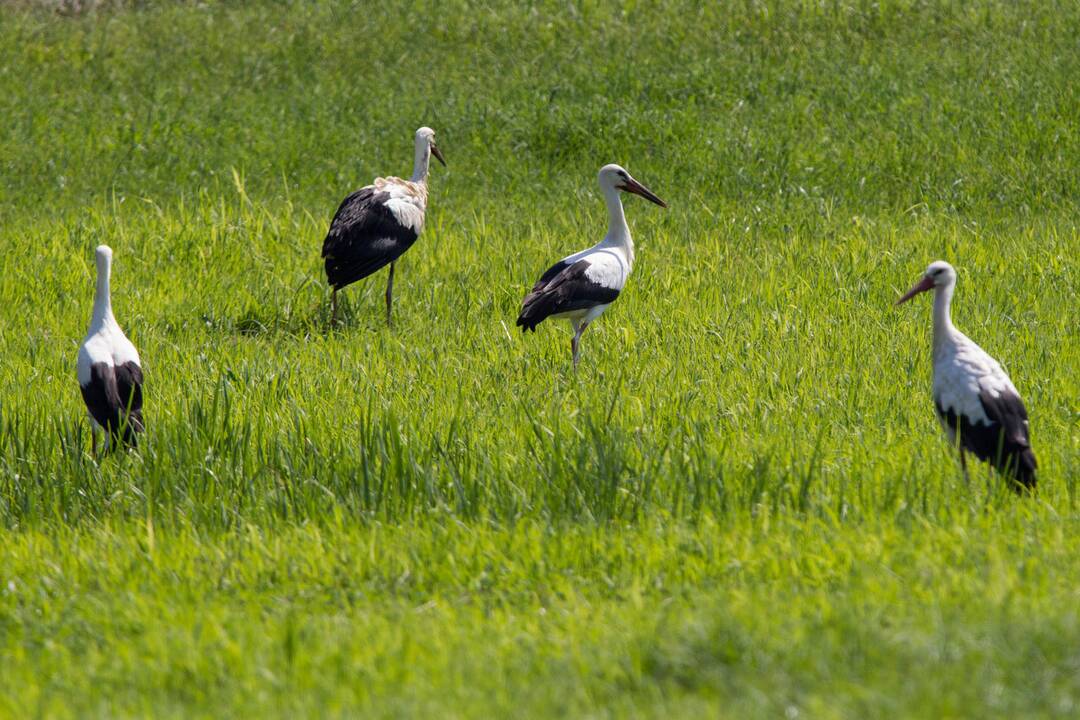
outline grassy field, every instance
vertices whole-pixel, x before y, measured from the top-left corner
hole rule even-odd
[[[22,1],[0,7],[0,519],[0,716],[726,717],[1075,717],[1080,711],[1080,341],[1080,6],[1072,2],[888,2],[737,2],[705,10],[688,3],[151,3],[61,14]],[[934,419],[930,396],[930,301],[891,304],[937,258],[959,267],[955,323],[1001,360],[1028,401],[1041,475],[1037,498],[1016,498],[983,466],[966,482]],[[383,324],[384,274],[347,289],[343,327],[325,332],[328,298],[318,250],[339,199],[376,175],[409,173],[413,129],[434,126],[450,167],[435,166],[425,234],[398,266],[394,329]],[[671,205],[667,212],[632,197],[626,204],[638,256],[627,291],[585,336],[580,371],[570,371],[569,333],[551,323],[525,338],[512,326],[521,297],[552,260],[599,240],[607,222],[594,177],[605,162],[620,162]],[[73,363],[92,308],[94,245],[114,247],[113,304],[146,369],[148,433],[138,451],[95,463]]]

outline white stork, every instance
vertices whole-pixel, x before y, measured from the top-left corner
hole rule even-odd
[[[135,348],[122,331],[112,312],[110,290],[112,251],[106,244],[96,247],[97,282],[92,317],[88,332],[79,350],[77,364],[77,375],[83,397],[91,418],[93,451],[97,454],[97,432],[103,428],[106,432],[106,451],[117,441],[130,446],[136,445],[136,434],[144,430],[142,411],[143,400],[142,391],[143,376],[139,356]]]
[[[331,324],[337,319],[337,291],[374,273],[386,265],[390,265],[386,296],[387,324],[391,322],[392,293],[395,261],[413,245],[422,230],[428,194],[427,181],[431,154],[445,166],[445,161],[434,140],[434,130],[422,126],[415,133],[413,174],[410,181],[395,177],[376,178],[373,184],[362,188],[347,196],[338,208],[324,241],[322,252],[328,281],[332,288]]]
[[[1036,460],[1030,442],[1028,414],[1016,388],[998,362],[952,325],[950,307],[957,277],[954,268],[945,261],[931,263],[921,280],[897,301],[898,305],[923,292],[934,290],[933,323],[933,395],[939,419],[951,442],[958,447],[963,471],[967,478],[965,451],[970,451],[981,460],[989,462],[1010,481],[1010,485],[1018,491],[1024,489],[1033,490],[1036,485]]]
[[[516,325],[535,332],[536,326],[548,317],[568,320],[573,328],[572,351],[573,367],[577,367],[580,355],[579,346],[581,336],[589,324],[602,314],[617,297],[624,286],[631,271],[634,258],[633,242],[625,217],[619,192],[623,191],[639,195],[666,209],[666,203],[632,177],[620,165],[610,164],[601,168],[598,179],[609,213],[609,229],[603,240],[589,249],[567,256],[544,272],[524,300]]]

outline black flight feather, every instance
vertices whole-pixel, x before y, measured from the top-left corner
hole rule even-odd
[[[588,260],[582,259],[572,264],[561,262],[552,267],[544,274],[524,300],[516,325],[526,330],[535,330],[536,326],[549,316],[576,310],[586,309],[613,302],[619,294],[619,290],[604,286],[589,279],[585,274],[590,265]]]
[[[141,368],[132,361],[114,368],[104,363],[96,363],[91,366],[91,379],[81,390],[86,405],[93,419],[113,437],[130,446],[136,445],[136,434],[144,430],[142,411],[143,400],[141,387],[143,381]]]
[[[982,460],[990,463],[998,470],[1018,483],[1017,487],[1035,488],[1037,463],[1030,442],[1027,411],[1020,397],[1013,393],[1001,393],[996,397],[983,390],[980,394],[980,403],[991,424],[973,423],[965,415],[958,415],[952,408],[946,409],[937,404],[937,410],[944,424],[959,433],[960,446]]]
[[[390,197],[389,193],[377,191],[371,185],[356,191],[344,199],[335,215],[323,244],[322,255],[329,284],[333,287],[339,289],[370,275],[400,257],[417,239],[418,233],[399,222],[385,203]]]

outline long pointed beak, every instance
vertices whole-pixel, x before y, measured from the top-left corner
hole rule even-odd
[[[931,290],[934,286],[933,278],[926,276],[915,285],[904,295],[895,302],[895,305],[899,305],[909,300],[916,295]]]
[[[431,154],[446,168],[446,162],[440,150],[436,144],[432,143],[430,146]]]
[[[650,201],[664,208],[668,207],[666,203],[642,184],[632,178],[628,178],[625,184],[618,186],[621,190],[641,196]]]

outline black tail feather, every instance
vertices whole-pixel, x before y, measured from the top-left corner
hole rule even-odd
[[[555,303],[542,293],[532,293],[524,300],[522,309],[516,321],[516,325],[522,328],[523,332],[530,330],[534,332],[537,326],[553,313]]]
[[[1010,457],[1010,463],[1005,469],[1007,474],[1014,480],[1014,488],[1018,491],[1026,490],[1033,491],[1037,485],[1037,479],[1036,475],[1037,463],[1033,452],[1030,448],[1026,448]]]
[[[340,289],[369,276],[386,266],[397,257],[382,256],[373,258],[360,258],[351,262],[327,256],[325,263],[325,269],[329,285],[335,288]]]

